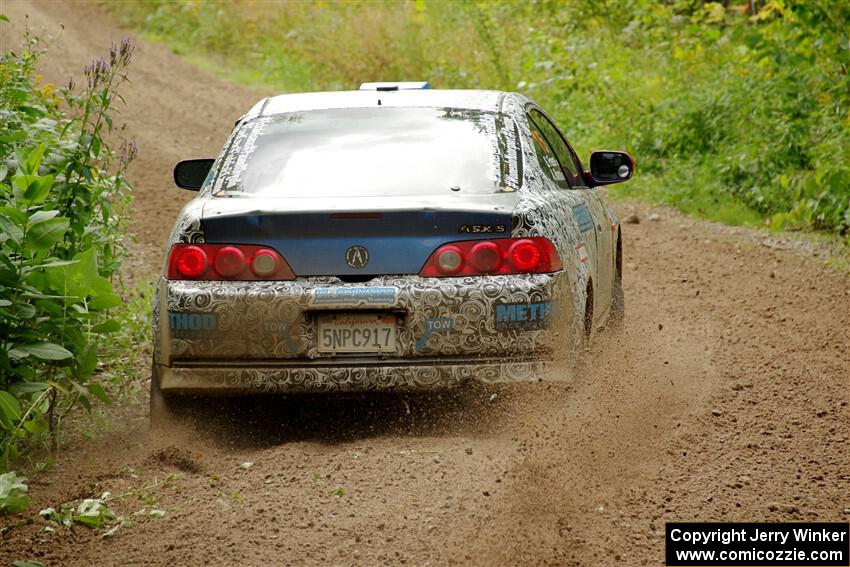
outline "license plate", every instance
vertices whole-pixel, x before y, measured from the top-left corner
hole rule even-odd
[[[379,353],[394,352],[396,348],[396,316],[384,314],[328,314],[318,316],[318,351],[325,353]]]

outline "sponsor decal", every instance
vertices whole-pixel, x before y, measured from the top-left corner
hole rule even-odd
[[[572,209],[580,230],[582,233],[593,228],[593,221],[587,206],[583,204]]]
[[[298,342],[293,339],[290,329],[292,322],[281,320],[268,320],[263,322],[263,330],[266,335],[275,336],[281,338],[286,341],[287,349],[291,354],[300,351]]]
[[[461,233],[472,233],[476,234],[483,233],[505,233],[507,229],[504,224],[490,225],[465,224],[460,226],[459,231]]]
[[[548,302],[526,303],[496,304],[495,315],[495,325],[497,329],[538,329],[545,328],[547,321],[551,315],[552,311],[552,303]]]
[[[210,313],[168,312],[168,322],[170,334],[175,337],[195,336],[206,333],[218,331],[217,315]]]
[[[440,333],[447,333],[452,330],[454,321],[449,317],[437,317],[435,318],[430,318],[425,320],[424,325],[424,333],[416,342],[416,349],[418,353],[425,349],[428,340],[433,334]]]
[[[309,304],[315,306],[359,306],[363,305],[376,306],[393,306],[397,303],[398,293],[398,288],[392,287],[330,287],[312,289]]]
[[[589,263],[589,258],[587,252],[586,243],[582,243],[575,246],[578,253],[578,258],[580,263],[585,264]]]

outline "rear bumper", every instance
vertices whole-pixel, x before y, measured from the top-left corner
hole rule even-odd
[[[297,373],[294,367],[305,367],[299,374],[309,376],[318,367],[336,368],[331,374],[355,374],[366,361],[335,358],[317,350],[316,318],[326,312],[375,312],[391,314],[397,319],[397,347],[374,367],[384,366],[409,375],[415,371],[398,368],[430,368],[436,366],[459,366],[451,360],[465,360],[460,366],[477,366],[487,359],[495,364],[550,356],[567,348],[582,319],[574,317],[572,282],[564,271],[558,273],[437,279],[414,276],[376,278],[364,284],[346,284],[334,278],[303,278],[290,282],[172,281],[160,278],[153,317],[155,364],[179,374],[192,374],[183,367],[221,369],[230,364],[257,374],[256,367],[268,367],[265,376]],[[351,370],[340,371],[340,362],[351,362]],[[385,363],[386,359],[399,361],[398,365]],[[295,377],[290,382],[309,380]],[[462,377],[468,371],[454,371]],[[335,381],[346,384],[347,377]]]
[[[275,393],[311,393],[388,391],[408,392],[441,390],[454,387],[468,381],[487,383],[504,383],[542,379],[547,361],[537,360],[422,360],[420,364],[399,363],[395,364],[389,361],[361,362],[357,364],[273,365],[238,365],[228,364],[206,365],[156,366],[161,391],[171,393],[220,393],[224,394]]]

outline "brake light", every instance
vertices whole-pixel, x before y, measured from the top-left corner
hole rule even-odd
[[[211,244],[174,244],[170,252],[167,274],[168,280],[294,280],[295,276],[288,264],[275,250],[262,246],[229,244],[225,245]]]
[[[562,270],[560,258],[552,242],[542,237],[487,240],[459,241],[443,245],[436,249],[426,262],[419,275],[425,277],[466,276],[492,274],[546,273]]]
[[[195,246],[186,246],[177,254],[172,256],[176,268],[179,273],[187,278],[197,278],[206,271],[208,264],[207,256],[202,248]]]
[[[514,242],[509,249],[508,259],[515,268],[520,271],[525,272],[534,270],[538,265],[542,257],[542,252],[540,246],[532,241],[525,239]]]

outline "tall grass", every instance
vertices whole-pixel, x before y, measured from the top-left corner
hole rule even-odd
[[[777,227],[812,228],[846,233],[850,224],[850,56],[847,33],[850,28],[850,3],[821,0],[765,0],[717,2],[621,0],[613,3],[584,0],[520,2],[427,1],[371,2],[303,2],[127,0],[108,4],[120,19],[217,71],[247,83],[271,86],[282,92],[349,89],[369,80],[428,80],[437,88],[492,88],[524,91],[555,116],[582,155],[597,147],[624,148],[636,154],[641,174],[626,191],[731,224],[765,222]]]

